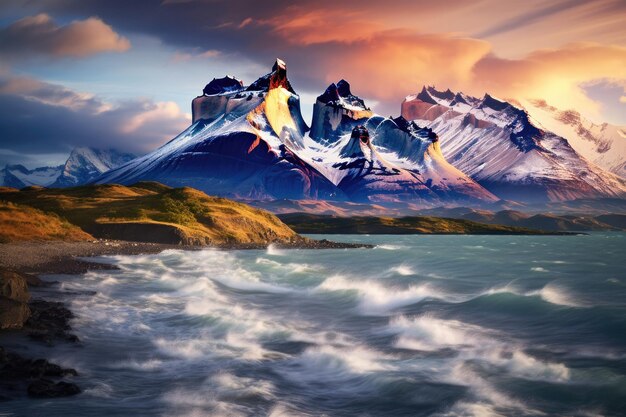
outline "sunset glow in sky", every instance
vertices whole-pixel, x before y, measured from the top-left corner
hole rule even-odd
[[[352,85],[352,90],[382,115],[398,115],[402,99],[425,84],[481,96],[486,92],[507,99],[541,98],[560,109],[574,108],[595,121],[626,125],[626,2],[622,0],[493,1],[489,0],[387,1],[288,1],[152,0],[122,1],[100,0],[4,0],[0,6],[0,128],[0,163],[23,163],[28,166],[60,163],[72,147],[85,145],[144,153],[172,138],[190,123],[190,102],[214,76],[235,75],[248,83],[267,72],[276,56],[287,61],[291,82],[302,99],[303,113],[309,116],[314,99],[330,83],[345,77]]]

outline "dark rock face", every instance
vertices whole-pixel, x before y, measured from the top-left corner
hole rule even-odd
[[[25,277],[17,273],[3,269],[0,273],[0,296],[8,298],[18,302],[26,303],[30,300],[30,295]]]
[[[433,87],[428,87],[428,91],[432,96],[449,101],[455,98],[455,93],[454,93],[448,88],[446,91],[442,92],[437,90]]]
[[[419,94],[416,97],[423,102],[429,104],[436,105],[438,104],[432,97],[427,90],[425,86],[423,86],[423,88]]]
[[[227,92],[231,92],[238,91],[243,89],[243,82],[233,77],[227,76],[221,78],[214,78],[210,83],[205,86],[203,90],[203,94],[208,95],[213,95]]]
[[[318,96],[313,109],[313,117],[310,135],[313,139],[322,143],[334,143],[343,135],[351,132],[355,126],[365,123],[373,114],[362,99],[352,93],[348,82],[342,79],[336,84],[334,83],[330,84],[322,95]]]
[[[68,396],[77,394],[81,392],[80,388],[76,384],[63,381],[56,382],[47,378],[60,378],[68,376],[78,376],[77,370],[63,368],[56,364],[51,363],[44,359],[28,359],[14,353],[7,352],[0,346],[0,396],[9,399],[12,394],[18,393],[25,389],[29,396],[40,398],[51,398]]]
[[[0,272],[0,329],[20,329],[30,316],[30,310],[28,304],[30,297],[26,278],[18,273],[2,269]]]
[[[41,341],[51,346],[54,339],[58,339],[71,342],[78,342],[78,337],[68,332],[72,329],[69,324],[69,320],[74,317],[71,311],[65,307],[64,303],[39,300],[32,300],[30,304],[31,315],[27,322],[24,324],[24,328],[28,333],[31,338]]]
[[[25,303],[18,302],[5,297],[0,297],[0,329],[18,329],[22,327],[24,323],[28,320],[30,313],[29,306]]]
[[[500,100],[494,98],[488,94],[485,94],[481,106],[481,108],[487,107],[497,111],[501,111],[510,106],[510,104],[504,101],[500,101]]]
[[[366,110],[370,109],[365,104],[364,100],[355,95],[351,91],[350,85],[346,80],[342,79],[337,84],[331,83],[327,88],[323,94],[317,97],[317,101],[332,106],[340,107],[344,104],[341,102]]]

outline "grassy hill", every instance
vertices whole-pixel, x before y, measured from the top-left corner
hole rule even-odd
[[[279,215],[279,218],[297,232],[307,234],[524,234],[554,234],[552,233],[518,227],[478,223],[468,220],[422,216],[402,217],[398,218],[388,217],[360,216],[347,218],[334,216],[298,213]]]
[[[18,241],[49,241],[53,240],[72,241],[93,240],[94,238],[76,226],[54,214],[48,213],[26,206],[0,201],[0,243],[4,243]]]
[[[85,236],[91,235],[98,238],[193,245],[264,244],[275,242],[287,242],[303,239],[271,213],[223,198],[212,197],[192,188],[171,188],[158,183],[146,182],[130,186],[114,185],[96,185],[59,189],[47,189],[39,187],[30,187],[20,190],[0,187],[0,199],[6,207],[12,206],[14,211],[24,210],[23,218],[36,209],[41,216],[53,214],[60,224],[79,226]],[[25,233],[24,228],[9,220],[8,216],[0,223],[6,240],[15,240]],[[37,225],[33,223],[27,230],[26,236],[39,234]]]

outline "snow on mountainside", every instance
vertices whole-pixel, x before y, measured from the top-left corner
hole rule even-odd
[[[626,196],[626,181],[588,161],[571,148],[567,140],[549,131],[541,130],[533,124],[527,112],[505,101],[493,97],[487,94],[481,99],[450,91],[440,92],[432,87],[424,87],[419,94],[407,97],[402,104],[402,116],[431,128],[439,135],[443,156],[456,167],[501,198],[530,202],[561,201],[579,198],[622,197]]]
[[[58,178],[62,171],[63,166],[53,167],[42,167],[30,170],[21,165],[8,165],[0,171],[0,186],[4,186],[16,188],[21,188],[29,186],[50,186]]]
[[[314,106],[313,121],[306,154],[311,162],[354,201],[387,202],[412,201],[430,204],[469,201],[482,203],[497,201],[496,197],[446,161],[440,151],[437,135],[428,129],[422,129],[414,123],[410,123],[401,117],[394,119],[374,115],[361,98],[352,93],[349,85],[344,79],[336,84],[331,84],[322,95],[318,97]]]
[[[236,198],[345,199],[344,194],[297,153],[304,148],[303,138],[308,129],[300,113],[300,102],[287,77],[286,64],[277,58],[271,72],[245,87],[241,81],[231,77],[215,79],[206,86],[202,95],[192,100],[193,124],[171,141],[154,151],[105,174],[97,179],[97,183],[115,182],[129,184],[142,180],[156,180],[172,186],[191,186],[211,194]]]
[[[327,144],[335,142],[341,136],[347,134],[351,134],[353,128],[363,123],[373,115],[372,111],[366,106],[363,100],[352,94],[349,83],[342,79],[336,84],[332,83],[323,94],[318,97],[313,109],[313,116],[310,137],[318,142]]]
[[[99,175],[136,157],[132,154],[122,153],[115,150],[103,150],[82,147],[73,149],[64,165],[56,167],[43,167],[30,170],[21,165],[8,165],[0,171],[0,185],[18,188],[29,186],[62,187],[81,185],[91,181]]]
[[[568,110],[562,111],[550,105],[544,100],[524,100],[521,104],[541,127],[567,139],[569,143],[575,151],[593,163],[626,179],[626,126],[617,126],[606,123],[596,124],[586,119],[574,110]]]
[[[91,181],[103,173],[121,165],[135,158],[135,155],[127,153],[122,153],[115,150],[101,150],[92,148],[82,147],[73,150],[63,167],[61,174],[51,186],[54,187],[64,187],[80,185]]]
[[[286,64],[278,59],[270,72],[246,87],[242,81],[230,76],[214,79],[204,88],[203,94],[192,101],[193,123],[187,130],[157,150],[107,173],[97,179],[98,183],[114,182],[128,184],[143,180],[156,180],[174,186],[192,186],[211,194],[243,199],[310,199],[379,202],[413,201],[428,204],[440,204],[459,201],[486,202],[497,201],[496,197],[445,161],[432,132],[400,121],[389,121],[374,115],[361,99],[351,92],[349,83],[344,80],[331,84],[315,103],[311,132],[301,116],[299,97],[288,80]],[[384,141],[386,134],[397,136],[396,140]]]

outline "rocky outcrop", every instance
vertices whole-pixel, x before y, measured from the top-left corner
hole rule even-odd
[[[57,364],[51,363],[44,359],[28,359],[14,353],[7,352],[0,346],[0,397],[7,399],[11,398],[9,395],[21,392],[26,392],[29,396],[39,398],[54,398],[75,395],[81,392],[80,388],[74,383],[63,381],[54,381],[57,379],[69,376],[78,376],[77,372],[73,369],[63,368]]]
[[[0,270],[0,296],[14,300],[18,302],[27,303],[30,299],[30,295],[28,288],[27,280],[25,277],[18,273],[6,270]]]
[[[0,270],[0,329],[20,329],[30,316],[30,310],[27,303],[30,299],[26,278],[19,274],[8,270]]]
[[[313,109],[313,117],[310,135],[315,141],[326,143],[331,143],[335,142],[343,135],[351,132],[354,127],[363,123],[369,118],[373,116],[372,111],[367,107],[362,99],[352,93],[348,82],[342,79],[336,84],[334,83],[330,84],[323,94],[318,97]]]
[[[24,329],[30,338],[44,343],[51,346],[55,340],[70,342],[79,342],[78,337],[70,332],[71,328],[69,322],[74,316],[72,312],[62,302],[58,302],[42,300],[33,300],[30,304],[31,315],[24,325]]]

